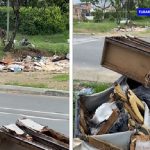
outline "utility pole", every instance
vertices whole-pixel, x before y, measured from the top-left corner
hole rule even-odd
[[[9,6],[10,6],[9,0],[7,0],[7,43],[9,40],[9,22],[10,14],[10,10]]]

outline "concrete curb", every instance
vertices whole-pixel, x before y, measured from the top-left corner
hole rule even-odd
[[[39,88],[25,87],[21,86],[5,85],[0,85],[0,91],[9,92],[14,92],[18,93],[19,91],[19,93],[28,94],[41,95],[52,96],[69,97],[69,92],[67,91],[59,90],[49,89],[43,88]]]

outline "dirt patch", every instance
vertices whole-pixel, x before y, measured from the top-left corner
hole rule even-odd
[[[19,58],[24,58],[28,56],[34,57],[43,56],[48,56],[46,57],[51,56],[53,56],[49,53],[48,52],[48,51],[41,50],[33,48],[31,48],[27,47],[29,48],[16,49],[11,52],[12,56],[16,58],[21,57]]]
[[[55,76],[57,76],[61,74],[59,73],[42,72],[23,72],[19,73],[7,72],[1,72],[0,75],[1,81],[0,79],[0,84],[3,85],[19,85],[24,86],[45,88],[61,90],[68,90],[69,88],[69,81],[59,81],[55,80]]]

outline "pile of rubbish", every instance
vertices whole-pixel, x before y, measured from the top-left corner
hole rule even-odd
[[[64,135],[53,130],[48,128],[47,126],[43,126],[37,123],[32,120],[28,119],[18,119],[15,124],[6,125],[1,127],[0,130],[0,139],[1,143],[0,146],[0,150],[27,150],[31,149],[36,150],[69,150],[69,138]]]
[[[20,72],[22,71],[26,72],[41,71],[51,71],[60,72],[67,71],[69,67],[69,59],[65,58],[55,55],[52,57],[46,57],[42,56],[34,57],[28,56],[24,58],[18,59],[14,59],[4,58],[4,59],[0,61],[0,71]]]
[[[106,37],[104,47],[101,65],[105,67],[117,72],[123,74],[111,87],[102,92],[90,95],[84,95],[81,93],[76,103],[76,107],[75,128],[74,135],[76,138],[74,141],[74,150],[82,150],[86,149],[93,150],[101,149],[108,150],[141,150],[150,149],[150,64],[150,43],[141,40],[133,37]]]
[[[135,26],[130,27],[126,26],[127,27],[122,27],[118,26],[120,27],[114,29],[115,33],[116,31],[119,32],[143,32],[149,30],[149,27],[133,27]]]

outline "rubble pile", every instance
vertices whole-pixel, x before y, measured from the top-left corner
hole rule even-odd
[[[114,29],[114,32],[143,32],[149,30],[149,27],[133,27],[135,26],[130,27],[126,26],[127,27],[119,27]]]
[[[74,150],[82,150],[86,149],[93,150],[99,149],[110,150],[143,150],[150,149],[150,64],[150,43],[144,41],[135,37],[122,36],[120,37],[106,37],[105,40],[101,64],[102,66],[112,70],[123,75],[109,88],[102,92],[90,95],[86,95],[80,94],[76,104],[75,138],[80,138],[80,140],[74,148]]]
[[[148,108],[147,104],[142,101],[136,96],[132,90],[128,89],[125,90],[127,91],[123,91],[120,85],[116,83],[115,84],[113,93],[110,94],[110,100],[105,103],[104,103],[97,108],[91,119],[90,115],[86,116],[85,117],[86,111],[81,104],[80,111],[80,116],[82,117],[80,123],[81,130],[83,134],[92,135],[98,135],[105,134],[109,133],[122,132],[130,130],[133,130],[137,128],[142,128],[146,131],[147,130],[146,126],[149,127],[149,124],[144,124],[144,119],[145,109],[149,109]],[[150,99],[150,94],[149,97]],[[84,116],[83,114],[84,111]]]
[[[89,109],[87,109],[85,105],[90,105],[90,103],[86,102],[84,98],[88,99],[87,101],[89,101],[90,96],[82,96],[81,94],[80,100],[79,117],[80,115],[79,126],[79,132],[80,130],[79,136],[82,140],[83,139],[96,148],[95,141],[97,139],[93,139],[93,136],[95,136],[115,134],[124,132],[132,132],[132,135],[130,139],[130,150],[137,150],[141,149],[141,147],[139,143],[142,142],[144,146],[146,141],[147,141],[146,148],[150,143],[150,110],[149,112],[150,104],[149,106],[150,100],[150,88],[145,88],[142,84],[137,87],[131,90],[128,85],[128,84],[123,85],[116,82],[115,81],[113,88],[111,89],[111,93],[109,93],[109,96],[107,95],[108,100],[101,103],[101,104],[97,106],[95,110],[91,112]],[[115,145],[111,145],[110,147],[110,142],[103,143],[103,141],[98,140],[99,145],[98,149],[103,147],[104,144],[105,150],[109,145],[109,149],[113,149],[111,146],[116,146]],[[145,92],[146,94],[147,95],[143,96]],[[148,139],[146,140],[141,140],[143,139]],[[135,94],[138,92],[138,95]],[[95,104],[91,104],[91,106]],[[94,100],[94,95],[93,98]]]
[[[36,57],[27,56],[26,58],[20,59],[11,59],[5,58],[1,61],[0,62],[0,71],[20,72],[22,71],[26,72],[35,71],[54,71],[59,72],[66,71],[69,67],[69,63],[68,59],[63,58],[59,56],[55,56],[55,55],[52,57],[46,57],[42,56]]]
[[[0,146],[0,150],[24,150],[34,149],[35,150],[69,150],[69,138],[64,135],[53,130],[45,126],[43,126],[37,123],[32,120],[24,118],[25,119],[18,119],[15,124],[6,125],[1,127],[0,130],[0,139],[1,143]],[[8,145],[9,143],[9,147]]]

